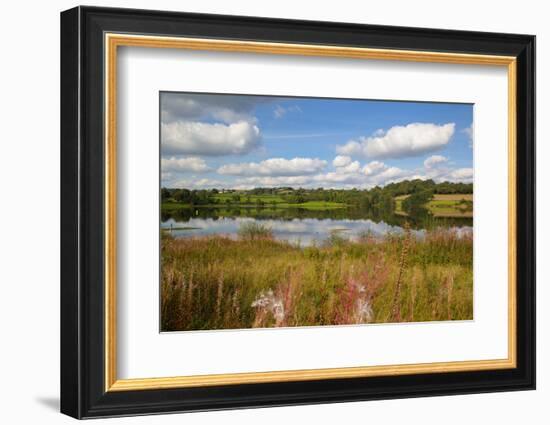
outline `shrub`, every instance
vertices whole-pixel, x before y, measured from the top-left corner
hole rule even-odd
[[[271,239],[273,238],[273,234],[272,229],[268,226],[255,222],[248,222],[241,225],[238,231],[238,234],[241,239],[246,240]]]

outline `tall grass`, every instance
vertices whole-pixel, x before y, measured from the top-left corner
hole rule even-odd
[[[227,329],[262,327],[331,325],[346,324],[473,319],[472,235],[461,235],[451,230],[435,230],[418,239],[408,232],[378,238],[370,234],[356,242],[333,239],[322,245],[303,248],[273,239],[271,230],[247,227],[238,240],[220,236],[175,239],[165,234],[162,238],[161,311],[163,331],[180,330]]]
[[[407,221],[404,226],[405,233],[402,244],[401,249],[401,253],[399,263],[399,267],[395,289],[392,304],[391,317],[390,321],[399,321],[400,315],[400,300],[401,288],[403,280],[403,276],[407,263],[408,252],[411,241],[411,233],[410,226]]]

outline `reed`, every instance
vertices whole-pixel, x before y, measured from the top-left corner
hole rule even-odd
[[[407,222],[405,222],[404,227],[404,234],[400,257],[398,274],[392,303],[391,316],[390,321],[399,321],[400,315],[400,309],[401,287],[403,278],[403,274],[405,270],[407,262],[407,258],[411,237],[410,224]]]

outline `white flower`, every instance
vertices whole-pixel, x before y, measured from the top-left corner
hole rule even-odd
[[[264,293],[263,290],[258,297],[252,302],[251,306],[257,308],[265,308],[269,306],[272,302],[274,298],[274,295],[272,290],[270,290]]]
[[[372,308],[369,303],[366,299],[361,299],[361,298],[357,300],[356,311],[356,319],[357,323],[367,323],[371,321],[373,317],[373,313]]]
[[[258,309],[263,310],[272,314],[278,324],[282,323],[285,317],[285,312],[284,305],[282,299],[274,295],[273,290],[269,290],[265,292],[262,291],[256,299],[252,302],[251,306]]]

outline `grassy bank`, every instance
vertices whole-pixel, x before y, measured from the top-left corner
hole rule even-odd
[[[435,194],[432,199],[425,206],[432,214],[435,217],[473,217],[473,194]],[[395,211],[397,214],[406,215],[405,211],[403,211],[402,202],[410,195],[403,195],[395,197]]]
[[[161,278],[162,330],[234,329],[239,328],[286,326],[304,326],[441,320],[472,319],[473,309],[472,256],[472,238],[467,236],[460,237],[452,231],[440,230],[428,233],[424,239],[415,239],[410,232],[400,235],[390,235],[381,239],[365,234],[358,242],[347,242],[335,235],[321,246],[302,248],[272,239],[270,230],[260,227],[241,230],[238,241],[218,236],[214,237],[174,239],[167,235],[162,237],[162,274]]]

